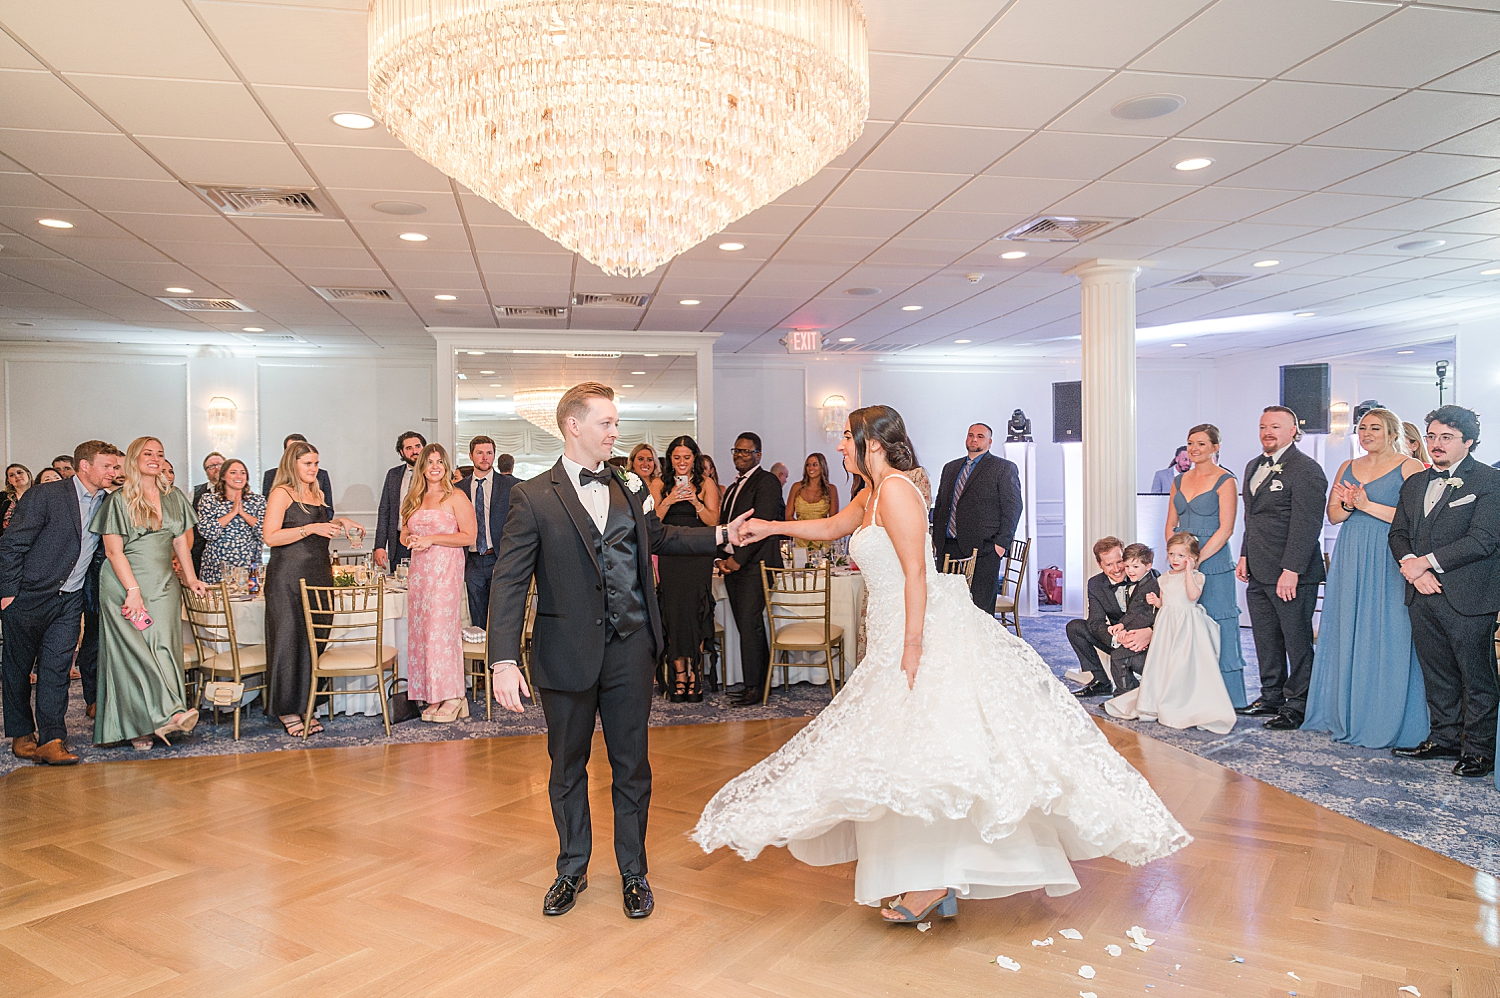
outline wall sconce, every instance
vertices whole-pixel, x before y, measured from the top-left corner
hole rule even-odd
[[[1351,405],[1346,402],[1335,402],[1330,405],[1330,417],[1329,428],[1330,436],[1334,438],[1341,438],[1348,434],[1351,427]]]
[[[848,417],[848,409],[847,402],[844,396],[837,394],[833,394],[824,399],[821,409],[822,417],[822,427],[827,438],[831,441],[838,440],[842,435],[844,427]]]
[[[236,434],[237,406],[233,400],[222,396],[216,396],[210,399],[207,409],[207,422],[214,449],[228,449]]]

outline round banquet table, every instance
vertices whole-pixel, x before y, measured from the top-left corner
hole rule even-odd
[[[408,644],[407,611],[407,592],[387,585],[384,595],[384,641],[398,650],[398,677],[405,678]],[[265,640],[265,601],[259,596],[249,600],[233,600],[231,604],[237,642],[240,646],[262,644]],[[371,690],[367,695],[336,696],[333,700],[337,714],[380,715],[380,700],[374,692],[375,680],[373,676],[355,676],[347,679],[333,679],[335,690]],[[184,645],[191,648],[193,639],[190,626],[183,620]],[[319,698],[318,714],[325,717],[328,712],[328,699]],[[246,694],[240,705],[245,706],[258,697],[258,690]],[[354,629],[335,630],[335,636],[358,635]],[[362,628],[373,642],[373,627]],[[217,650],[224,650],[222,646],[212,646]]]
[[[836,570],[831,579],[831,622],[844,628],[844,675],[851,673],[864,653],[864,638],[865,585],[858,571],[842,572]],[[715,574],[712,584],[715,621],[724,631],[724,647],[721,652],[723,682],[727,686],[744,682],[738,631],[722,578]],[[807,682],[822,685],[827,683],[827,673],[821,665],[815,668],[798,668],[794,664],[790,671],[790,683]],[[822,652],[808,653],[790,653],[792,663],[821,660]],[[778,670],[775,677],[779,682],[781,675]]]

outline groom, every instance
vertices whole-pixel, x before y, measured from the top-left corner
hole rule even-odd
[[[606,462],[618,437],[619,417],[611,387],[590,382],[571,387],[559,401],[556,417],[564,442],[564,454],[550,472],[514,486],[494,569],[490,604],[488,648],[497,703],[514,712],[522,711],[521,699],[528,691],[517,665],[530,580],[535,576],[538,602],[533,634],[533,671],[541,694],[551,766],[549,793],[560,844],[556,880],[544,898],[543,915],[563,915],[585,888],[592,845],[587,773],[596,714],[600,720],[612,772],[616,859],[622,876],[624,911],[629,918],[646,918],[653,911],[644,844],[651,791],[647,737],[654,667],[664,648],[651,555],[712,555],[722,544],[739,540],[739,525],[754,512],[749,510],[726,526],[694,528],[663,526],[653,511],[651,496],[637,476],[617,474]]]

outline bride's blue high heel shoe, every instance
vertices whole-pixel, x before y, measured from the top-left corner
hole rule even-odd
[[[903,905],[892,905],[887,909],[902,915],[900,919],[881,918],[892,924],[916,924],[935,912],[939,916],[945,918],[955,917],[957,913],[957,894],[955,888],[948,888],[945,895],[935,900],[921,912],[915,914]]]

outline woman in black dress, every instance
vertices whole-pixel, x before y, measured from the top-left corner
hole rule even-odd
[[[305,578],[308,585],[327,586],[334,584],[328,543],[331,537],[363,533],[361,526],[345,517],[334,518],[318,483],[319,451],[306,441],[293,441],[285,450],[270,493],[263,523],[263,539],[272,548],[264,585],[266,642],[268,666],[266,712],[279,718],[289,735],[296,737],[304,735],[303,713],[306,709],[311,680],[311,652],[308,642],[299,582]],[[307,735],[323,730],[315,718]]]
[[[666,657],[673,671],[671,701],[702,701],[702,643],[712,632],[712,556],[663,556],[658,557],[659,595],[667,648]],[[705,477],[697,443],[687,435],[676,437],[666,449],[667,461],[657,512],[662,523],[675,526],[713,526],[719,523],[721,491],[714,481]]]

